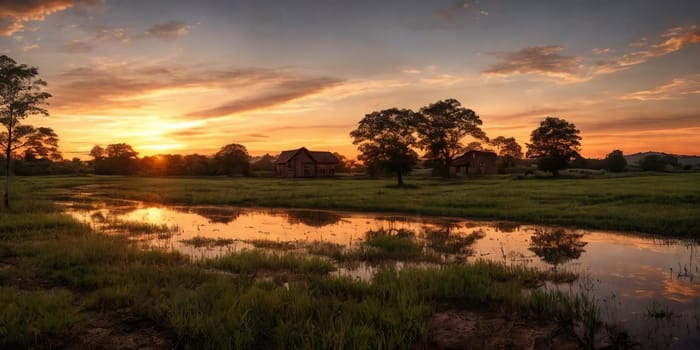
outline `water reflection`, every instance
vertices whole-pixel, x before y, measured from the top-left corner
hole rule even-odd
[[[312,227],[322,227],[338,223],[343,218],[339,215],[331,212],[308,210],[290,210],[286,212],[288,219],[289,224],[303,224]]]
[[[575,290],[589,280],[593,285],[586,286],[601,303],[601,310],[608,321],[618,322],[635,339],[650,338],[645,343],[652,347],[663,348],[690,335],[700,335],[699,307],[700,293],[698,242],[680,239],[669,239],[657,236],[581,230],[574,231],[551,227],[442,218],[325,211],[241,208],[221,206],[158,206],[131,202],[95,204],[94,208],[74,205],[68,212],[93,226],[97,232],[114,233],[106,228],[121,224],[124,231],[149,231],[142,234],[128,236],[146,249],[152,248],[177,250],[198,259],[257,247],[287,250],[305,249],[309,253],[327,257],[339,263],[338,273],[367,279],[372,277],[374,266],[355,259],[350,252],[369,252],[369,257],[403,259],[399,264],[414,264],[455,263],[478,259],[485,259],[511,264],[521,264],[547,270],[551,268],[580,275],[578,283],[561,286]],[[672,319],[650,319],[647,309],[657,304],[673,313]],[[366,232],[391,232],[388,240],[379,234]],[[439,256],[437,260],[431,260],[431,254]],[[368,245],[367,237],[376,240]],[[168,228],[167,232],[159,231],[164,227]]]
[[[232,222],[236,220],[243,213],[239,208],[225,207],[221,208],[217,207],[178,207],[177,210],[188,213],[194,213],[207,219],[208,219],[209,223],[218,223],[227,224]]]
[[[581,254],[586,251],[584,249],[587,243],[581,240],[583,235],[567,231],[560,228],[552,230],[542,229],[536,229],[535,234],[531,236],[531,243],[529,250],[533,252],[545,262],[553,266],[555,270],[560,265],[566,262],[580,258]]]

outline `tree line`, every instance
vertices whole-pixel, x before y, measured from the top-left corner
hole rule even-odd
[[[445,99],[416,110],[392,108],[367,114],[350,134],[360,153],[359,157],[369,169],[382,169],[396,174],[398,186],[403,186],[403,176],[418,164],[419,158],[417,150],[424,151],[422,158],[432,164],[437,174],[448,177],[452,163],[457,157],[469,150],[483,150],[482,142],[495,147],[498,154],[507,163],[513,164],[523,156],[522,149],[514,138],[501,136],[490,139],[481,128],[483,122],[473,110],[464,107],[455,99]],[[548,116],[532,133],[526,156],[537,160],[539,168],[550,172],[555,176],[572,160],[580,157],[580,131],[572,124],[563,119]],[[475,140],[465,146],[463,142],[467,136]]]

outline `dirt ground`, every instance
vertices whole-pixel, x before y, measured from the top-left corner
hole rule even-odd
[[[570,350],[583,348],[576,337],[562,330],[553,322],[538,322],[520,319],[510,319],[485,313],[459,310],[449,310],[433,314],[428,324],[428,340],[427,349],[478,349],[482,350],[493,349],[531,349],[536,350],[553,349]]]

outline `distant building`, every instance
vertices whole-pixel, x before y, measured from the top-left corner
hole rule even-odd
[[[336,166],[339,165],[339,161],[332,153],[324,151],[310,151],[304,147],[294,150],[283,151],[275,162],[275,167],[278,177],[293,178],[327,177],[331,177],[335,175]]]
[[[459,177],[471,175],[476,175],[497,174],[497,157],[496,153],[487,151],[468,151],[463,155],[453,160],[450,166],[450,175]]]

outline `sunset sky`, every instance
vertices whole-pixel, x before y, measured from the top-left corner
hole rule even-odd
[[[211,154],[227,143],[242,143],[253,156],[301,147],[357,155],[349,134],[366,113],[393,107],[417,109],[441,99],[454,98],[480,115],[489,137],[514,136],[524,148],[530,133],[547,115],[563,118],[577,125],[581,131],[584,157],[601,157],[616,148],[627,154],[649,150],[700,156],[700,0],[558,1],[487,0],[473,1],[363,1],[312,1],[0,0],[0,52],[22,63],[37,67],[51,94],[49,118],[30,118],[29,124],[53,127],[60,137],[63,156],[87,158],[92,145],[127,142],[143,155],[162,153]]]

